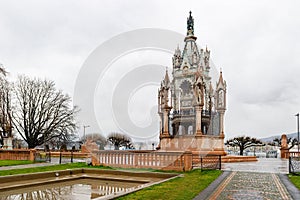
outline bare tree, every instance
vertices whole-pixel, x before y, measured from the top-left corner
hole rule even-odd
[[[289,149],[292,149],[296,144],[297,146],[298,142],[296,138],[289,137],[288,139],[287,137],[287,143],[289,147]],[[273,142],[269,143],[269,145],[276,146],[280,147],[281,145],[281,138],[277,138],[279,137],[275,138],[274,137]]]
[[[145,149],[145,147],[148,145],[144,142],[135,142],[135,145],[139,151],[140,150]]]
[[[243,151],[248,148],[254,146],[263,146],[262,142],[259,140],[255,138],[252,138],[248,136],[239,136],[241,137],[236,137],[232,139],[227,140],[225,144],[233,147],[239,147],[240,151],[240,155],[243,155]]]
[[[3,141],[4,137],[11,137],[12,135],[12,128],[11,101],[11,84],[2,76],[0,76],[0,144],[4,145],[3,144]]]
[[[98,145],[100,150],[104,150],[104,148],[107,143],[107,141],[105,137],[99,133],[90,133],[86,135],[85,138],[81,139],[84,140],[88,140],[94,142]]]
[[[13,114],[13,123],[16,130],[27,143],[30,149],[43,144],[54,138],[65,137],[69,134],[74,132],[76,128],[75,115],[79,109],[70,107],[71,100],[69,96],[64,94],[60,91],[56,90],[54,82],[46,80],[36,79],[31,79],[25,76],[20,76],[15,85],[15,102],[14,104],[15,108]]]
[[[278,138],[274,138],[273,141],[274,142],[269,142],[268,144],[272,146],[276,146],[280,147],[281,145],[281,139],[277,137]]]
[[[298,144],[298,140],[295,138],[288,138],[288,145],[290,145],[289,149],[291,149],[296,145]]]
[[[68,147],[74,146],[75,142],[78,138],[76,134],[72,133],[64,133],[66,134],[62,134],[57,137],[55,137],[51,139],[47,142],[45,144],[45,150],[50,149],[62,149],[67,150]]]
[[[108,135],[107,140],[113,145],[115,150],[119,150],[120,147],[126,147],[124,148],[129,149],[133,148],[132,141],[130,137],[124,134],[120,133],[113,132]]]

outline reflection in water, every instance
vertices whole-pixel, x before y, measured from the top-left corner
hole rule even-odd
[[[54,200],[58,199],[71,200],[77,200],[92,199],[107,195],[124,191],[129,191],[137,187],[140,184],[127,182],[126,183],[113,181],[94,180],[88,179],[81,179],[83,180],[69,181],[62,183],[49,184],[35,187],[28,187],[23,189],[19,189],[7,192],[6,194],[0,194],[0,200]]]

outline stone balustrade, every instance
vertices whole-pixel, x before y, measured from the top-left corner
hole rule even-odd
[[[286,152],[285,157],[285,158],[294,157],[300,157],[300,152]]]
[[[131,168],[146,168],[166,170],[188,171],[192,169],[192,152],[170,152],[148,151],[110,151],[104,150],[106,151],[92,151],[92,165],[101,165],[114,167]]]

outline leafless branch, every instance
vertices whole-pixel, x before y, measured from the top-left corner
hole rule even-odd
[[[75,116],[79,109],[70,107],[71,100],[70,97],[55,89],[55,85],[52,81],[37,79],[31,79],[21,75],[15,85],[15,110],[13,114],[13,120],[14,126],[21,136],[28,144],[28,148],[33,148],[36,146],[41,145],[50,140],[57,137],[74,132],[77,127],[75,121]]]

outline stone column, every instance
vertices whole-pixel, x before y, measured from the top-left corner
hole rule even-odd
[[[171,109],[170,107],[166,107],[164,108],[163,117],[163,131],[164,129],[163,134],[166,135],[170,135],[169,130],[169,113]]]
[[[196,112],[196,135],[202,135],[201,124],[201,120],[202,110],[203,106],[199,105],[197,105],[195,106]]]
[[[159,115],[160,120],[159,123],[159,133],[162,134],[163,132],[163,125],[162,127],[163,120],[161,112]]]
[[[219,112],[220,116],[220,136],[223,137],[224,137],[224,115],[225,111],[224,110],[220,110]]]
[[[184,126],[185,130],[185,135],[186,135],[190,134],[188,132],[189,124],[185,124]]]
[[[163,122],[163,133],[165,134],[169,133],[168,120],[168,114],[166,110],[164,111]]]

